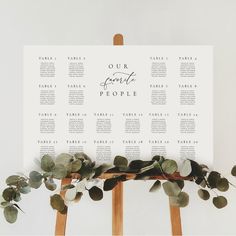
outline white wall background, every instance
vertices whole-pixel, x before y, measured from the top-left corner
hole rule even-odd
[[[232,165],[236,163],[235,151],[236,143],[235,133],[236,129],[236,45],[236,0],[230,0],[83,0],[0,0],[0,106],[1,110],[0,123],[0,186],[1,190],[5,187],[4,180],[9,175],[22,170],[22,61],[24,45],[93,45],[112,44],[112,35],[119,32],[125,34],[125,44],[146,45],[178,44],[185,45],[214,45],[214,136],[215,168],[223,172],[227,177]],[[131,182],[125,185],[125,235],[170,235],[170,230],[168,202],[163,192],[149,195],[148,190],[151,183]],[[232,189],[228,195],[229,206],[222,210],[217,210],[208,202],[201,201],[197,195],[197,187],[187,184],[186,191],[191,193],[190,206],[182,210],[183,231],[185,235],[236,235],[235,221],[236,199],[236,190]],[[35,190],[22,201],[21,205],[26,213],[20,213],[17,223],[13,225],[6,223],[0,213],[0,235],[54,235],[55,214],[49,206],[50,191],[39,191]],[[84,197],[80,204],[71,206],[69,212],[69,219],[67,235],[109,235],[111,230],[111,193],[106,193],[104,201],[97,203],[92,202],[88,197]]]

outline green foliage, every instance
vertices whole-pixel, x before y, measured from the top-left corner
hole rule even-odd
[[[66,177],[67,175],[67,171],[66,167],[62,164],[57,164],[53,167],[52,172],[52,176],[57,179],[62,179]]]
[[[18,209],[13,205],[9,205],[11,206],[6,206],[4,209],[4,216],[7,222],[11,223],[15,223],[17,219],[18,211]]]
[[[52,207],[52,208],[57,210],[61,213],[65,213],[65,209],[68,207],[65,205],[64,199],[58,194],[54,194],[54,195],[50,197],[50,203]]]
[[[170,204],[177,207],[186,207],[188,205],[189,201],[189,195],[185,192],[181,192],[176,196],[170,196]]]
[[[227,179],[225,178],[222,178],[218,179],[218,180],[216,184],[217,189],[220,191],[224,192],[228,190],[229,188],[229,183]]]
[[[14,223],[17,219],[19,207],[17,203],[20,201],[22,196],[31,192],[31,189],[37,189],[44,185],[48,190],[53,191],[58,190],[55,180],[60,180],[66,178],[70,178],[74,179],[72,182],[62,186],[59,190],[64,192],[64,195],[54,194],[50,197],[50,206],[64,215],[67,211],[67,206],[68,202],[79,202],[86,190],[92,200],[98,201],[103,199],[103,191],[109,191],[116,187],[119,182],[131,179],[138,180],[143,180],[156,179],[149,191],[152,192],[157,192],[162,186],[165,193],[169,198],[172,205],[179,207],[186,207],[189,202],[189,195],[183,191],[185,181],[190,181],[197,184],[200,188],[197,193],[201,199],[208,200],[211,196],[209,191],[217,195],[212,198],[213,205],[220,210],[228,204],[227,199],[223,196],[219,196],[216,191],[224,192],[228,190],[231,183],[217,171],[210,171],[207,166],[198,164],[196,161],[186,159],[178,166],[175,160],[167,159],[159,155],[154,156],[151,160],[132,160],[130,163],[124,156],[115,156],[113,164],[107,163],[98,165],[89,157],[83,153],[77,153],[73,155],[63,153],[54,158],[48,155],[44,155],[40,161],[41,171],[30,171],[28,178],[26,175],[11,175],[5,181],[7,186],[2,193],[2,198],[0,205],[3,210],[4,216],[7,222]],[[231,170],[231,175],[236,176],[236,165]],[[104,172],[111,178],[100,179]],[[103,189],[99,188],[101,182],[103,182]]]
[[[199,189],[198,192],[199,197],[204,200],[208,200],[210,197],[210,195],[208,191],[204,189]]]
[[[182,177],[186,177],[189,176],[192,171],[191,161],[189,160],[184,160],[180,168],[180,174]]]
[[[176,196],[178,196],[180,194],[181,190],[181,189],[177,183],[175,182],[174,182],[167,181],[162,184],[164,185],[162,185],[165,192],[169,197]]]
[[[236,176],[236,165],[234,166],[233,167],[231,171],[232,176]]]
[[[157,180],[156,180],[150,189],[149,192],[155,192],[161,188],[161,181]]]
[[[123,168],[127,167],[128,163],[128,160],[124,157],[120,156],[116,156],[113,163],[114,165],[115,166],[119,168],[120,167],[125,167]]]
[[[101,200],[103,197],[103,191],[99,188],[95,186],[94,186],[90,189],[89,190],[89,196],[90,196],[92,200],[97,201]]]
[[[46,171],[47,172],[51,171],[53,169],[55,165],[54,161],[52,157],[48,155],[44,155],[41,160],[41,166],[42,170]]]
[[[177,163],[173,160],[166,159],[161,165],[162,169],[163,169],[164,173],[172,175],[170,174],[172,174],[176,172],[178,168]]]
[[[227,199],[223,196],[218,196],[213,198],[213,203],[215,206],[216,207],[219,209],[220,209],[226,206],[227,204]]]
[[[117,177],[113,177],[115,178],[108,179],[107,178],[104,182],[103,190],[105,191],[109,191],[113,189],[118,183],[119,182],[119,178]]]

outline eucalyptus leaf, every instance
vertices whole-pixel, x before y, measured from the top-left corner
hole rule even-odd
[[[228,190],[229,188],[229,183],[227,179],[225,178],[222,178],[218,179],[218,180],[216,184],[217,189],[220,191],[224,192]]]
[[[62,191],[70,189],[75,187],[75,185],[71,184],[65,184],[67,185],[63,185],[61,188]]]
[[[14,205],[13,204],[9,202],[1,202],[1,207],[6,208],[4,207],[10,206]]]
[[[199,185],[203,188],[205,188],[207,185],[206,180],[204,178]]]
[[[171,196],[170,199],[170,204],[173,206],[182,207],[186,207],[189,203],[189,195],[185,192],[180,192],[178,196]]]
[[[29,181],[29,186],[32,188],[37,189],[41,186],[42,182],[42,180],[41,180],[38,182],[33,182],[30,178]]]
[[[81,168],[80,167],[79,174],[80,174],[82,179],[87,178],[85,179],[90,179],[94,176],[95,172],[95,170],[89,165],[85,165],[84,162]]]
[[[73,156],[69,154],[65,153],[62,153],[60,154],[56,157],[55,162],[57,164],[61,164],[65,166],[66,168],[67,166],[67,165],[73,161]]]
[[[203,182],[202,181],[206,180],[205,179],[204,176],[199,176],[201,177],[196,177],[195,179],[195,183],[199,185]]]
[[[62,211],[58,211],[62,214],[67,214],[68,209],[69,208],[65,205],[64,209]]]
[[[161,166],[163,170],[166,174],[172,174],[176,172],[178,168],[176,161],[167,159],[161,164]]]
[[[153,163],[148,166],[146,166],[140,169],[139,174],[146,173],[149,171],[150,171],[155,168],[154,164]]]
[[[167,182],[163,183],[163,188],[165,192],[168,196],[178,196],[180,194],[181,190],[177,183],[175,182],[165,181]]]
[[[236,176],[236,165],[234,166],[233,167],[231,171],[232,176]]]
[[[128,165],[128,161],[125,157],[121,156],[116,156],[114,159],[114,160],[113,164],[117,167],[127,167]]]
[[[210,195],[208,191],[204,189],[199,189],[198,192],[199,197],[204,200],[208,200],[210,197]]]
[[[83,195],[83,193],[82,192],[78,192],[77,191],[76,196],[74,200],[75,203],[76,201],[76,203],[80,201],[80,200]]]
[[[13,176],[9,176],[6,180],[6,184],[9,185],[17,185],[19,180],[20,180],[21,177],[18,175],[11,175]]]
[[[15,206],[11,205],[12,206],[8,206],[4,208],[4,216],[7,221],[7,222],[11,223],[15,223],[17,219],[18,211],[18,210]]]
[[[46,171],[47,172],[53,171],[51,170],[53,169],[55,165],[54,161],[52,157],[48,155],[44,155],[41,160],[41,166],[42,170]]]
[[[13,200],[16,202],[19,202],[21,200],[21,196],[20,192],[18,192],[16,191],[15,195]]]
[[[59,211],[60,212],[62,212],[66,206],[63,199],[62,198],[59,194],[54,194],[54,195],[50,197],[50,203],[53,209],[55,209]]]
[[[219,173],[215,171],[211,171],[210,174],[209,174],[207,179],[208,183],[212,189],[217,187],[217,183],[218,181],[221,177],[220,178],[220,173]]]
[[[134,160],[130,162],[129,165],[130,169],[135,169],[139,170],[148,166],[152,165],[154,162],[155,161],[148,161],[138,160]]]
[[[227,204],[227,199],[223,196],[218,196],[213,198],[213,203],[215,207],[219,209],[224,208]]]
[[[135,178],[135,180],[149,180],[150,178],[150,176],[149,176],[144,173],[145,174],[141,173],[143,174],[137,174]]]
[[[72,189],[68,189],[65,194],[65,200],[69,201],[73,201],[75,198],[77,193],[76,188],[70,188]]]
[[[180,176],[185,177],[189,176],[191,174],[192,170],[191,164],[190,160],[184,160],[184,161],[181,166],[180,169]]]
[[[99,188],[95,186],[90,189],[89,190],[89,196],[90,196],[92,200],[97,201],[101,200],[103,197],[103,191]]]
[[[80,153],[75,153],[74,155],[75,159],[78,159],[82,161],[88,160],[86,161],[92,162],[91,158],[89,156],[82,152],[78,152]]]
[[[161,181],[157,180],[156,180],[150,189],[149,192],[155,192],[161,188]]]
[[[31,190],[31,189],[28,183],[24,181],[22,181],[21,183],[20,181],[19,188],[20,193],[26,194],[32,191]]]
[[[156,155],[152,157],[152,160],[159,162],[160,164],[166,159],[164,157],[159,155]]]
[[[36,171],[31,171],[29,175],[30,180],[33,182],[39,182],[43,179],[43,175]]]
[[[118,183],[118,179],[116,178],[112,178],[110,179],[106,179],[104,182],[103,190],[105,191],[109,191],[113,189]]]
[[[56,190],[57,186],[55,182],[54,183],[53,179],[49,178],[48,179],[44,181],[45,186],[48,190],[52,191]]]
[[[203,172],[202,168],[196,161],[190,160],[189,161],[191,162],[191,166],[192,170],[190,175],[193,176],[198,176],[196,177],[203,176]]]
[[[54,178],[58,179],[62,179],[66,177],[67,175],[67,170],[65,166],[61,164],[56,164],[52,171],[52,174]]]
[[[110,168],[111,168],[111,165],[107,164],[103,163],[105,164],[103,164],[99,166],[95,169],[95,173],[93,177],[93,178],[97,178],[98,177]]]
[[[184,188],[184,180],[178,179],[180,180],[171,180],[171,182],[176,182],[181,190]]]
[[[74,172],[72,173],[79,171],[82,166],[82,161],[78,159],[78,160],[73,161],[72,164],[71,172]]]
[[[5,201],[9,202],[13,200],[15,198],[16,194],[15,188],[14,190],[12,187],[9,187],[7,188],[3,191],[2,196],[3,197]]]

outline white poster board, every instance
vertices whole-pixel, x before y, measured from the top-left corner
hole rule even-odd
[[[115,155],[122,155],[130,159],[149,159],[155,155],[163,155],[167,157],[177,159],[188,158],[211,164],[213,160],[213,72],[212,46],[25,46],[24,51],[24,163],[26,168],[32,165],[34,159],[44,154],[50,154],[54,156],[63,152],[73,153],[82,151],[98,162],[111,162]]]

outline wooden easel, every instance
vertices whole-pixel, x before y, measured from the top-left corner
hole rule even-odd
[[[119,183],[112,191],[112,235],[115,236],[122,236],[123,234],[123,182],[119,182]],[[169,204],[170,211],[170,215],[172,230],[172,235],[175,236],[182,236],[182,232],[180,210],[178,207],[174,207]],[[56,217],[55,236],[65,236],[66,226],[67,214],[61,214],[58,212]],[[118,46],[124,45],[123,40],[123,36],[120,34],[115,34],[113,40],[113,45]],[[70,178],[66,178],[61,181],[61,185],[63,185],[71,183],[72,179]],[[103,179],[111,178],[111,174],[106,173],[99,177]],[[163,179],[163,176],[157,176],[150,178],[153,179]],[[173,179],[183,179],[179,176],[173,176]],[[127,178],[132,179],[135,177],[131,174],[131,175]],[[64,196],[64,192],[61,192],[61,195]],[[115,173],[112,174],[113,175],[115,175]]]

